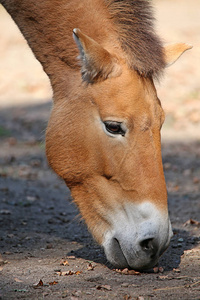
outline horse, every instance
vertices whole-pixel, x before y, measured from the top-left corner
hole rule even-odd
[[[150,2],[145,0],[52,0],[34,1],[0,0],[0,2],[11,16],[23,34],[35,56],[39,60],[50,80],[53,92],[53,105],[46,132],[46,153],[49,164],[56,173],[65,181],[80,212],[94,238],[104,249],[107,259],[114,267],[141,270],[152,268],[169,245],[172,234],[172,230],[168,212],[167,193],[162,161],[160,132],[165,116],[154,84],[163,74],[165,67],[175,62],[191,46],[183,43],[164,46],[154,28],[154,18]]]

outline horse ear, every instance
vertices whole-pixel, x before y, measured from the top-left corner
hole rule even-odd
[[[165,57],[166,67],[170,66],[171,65],[187,50],[188,50],[192,48],[192,46],[184,43],[176,43],[178,44],[173,44],[165,46],[164,49]]]
[[[95,41],[86,35],[82,33],[79,29],[73,29],[73,35],[74,39],[78,47],[80,53],[79,57],[81,61],[81,71],[83,80],[89,83],[93,83],[104,80],[111,77],[118,77],[121,73],[121,68],[117,61],[117,58],[113,56],[99,44]]]

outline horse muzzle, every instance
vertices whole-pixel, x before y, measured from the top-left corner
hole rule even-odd
[[[120,213],[115,211],[111,219],[111,229],[106,232],[103,244],[104,250],[107,258],[112,264],[114,266],[118,268],[131,268],[137,270],[143,270],[152,268],[157,263],[159,258],[168,247],[172,234],[171,224],[167,212],[160,212],[151,202],[146,202],[139,205],[131,204],[124,205]]]

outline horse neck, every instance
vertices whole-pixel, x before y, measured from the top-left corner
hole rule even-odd
[[[44,70],[49,77],[55,94],[64,89],[66,90],[66,86],[71,77],[73,77],[73,73],[79,71],[79,66],[77,61],[78,51],[72,37],[72,32],[73,28],[78,27],[86,34],[93,38],[97,41],[108,45],[114,42],[107,40],[114,36],[108,33],[112,30],[107,11],[103,0],[55,0],[37,1],[31,0],[27,2],[26,0],[0,0],[0,1],[16,23],[27,41],[34,54],[43,66]]]

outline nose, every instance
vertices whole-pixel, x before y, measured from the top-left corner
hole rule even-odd
[[[125,217],[120,221],[118,217],[118,222],[114,223],[112,229],[107,232],[103,245],[108,260],[117,268],[131,268],[137,270],[145,270],[154,267],[162,253],[167,249],[172,235],[171,224],[167,212],[163,216],[159,213],[152,215],[145,215],[145,217],[140,214],[139,218],[129,218]]]
[[[128,249],[124,249],[124,245],[121,245],[121,243],[118,239],[114,237],[111,243],[112,244],[111,249],[112,247],[112,258],[110,258],[108,253],[107,252],[109,259],[114,266],[120,268],[132,268],[136,270],[143,270],[148,269],[154,266],[157,262],[159,258],[159,243],[153,238],[151,238],[145,239],[140,242],[133,248],[132,247],[132,251],[125,251]]]
[[[169,236],[167,243],[166,241],[162,247],[157,239],[152,237],[144,239],[139,242],[134,243],[125,244],[126,243],[118,238],[113,237],[110,243],[110,249],[105,249],[105,252],[109,261],[117,268],[131,268],[137,270],[145,270],[154,267],[158,260],[161,254],[165,251],[168,246],[170,238]]]
[[[138,268],[145,268],[141,266],[145,264],[146,268],[147,266],[148,268],[149,263],[146,264],[145,263],[146,259],[147,261],[151,260],[153,262],[150,264],[154,264],[154,259],[156,262],[158,250],[159,249],[158,244],[153,238],[149,238],[142,241],[140,243],[138,251],[139,255],[137,255],[137,259],[138,258],[140,254],[140,258],[142,265],[137,261]],[[115,261],[118,261],[118,263],[117,267],[122,267],[120,268],[126,267],[130,267],[126,258],[123,252],[119,242],[118,239],[114,238],[113,239],[113,249],[115,249]],[[136,269],[136,265],[134,265],[135,270]]]

